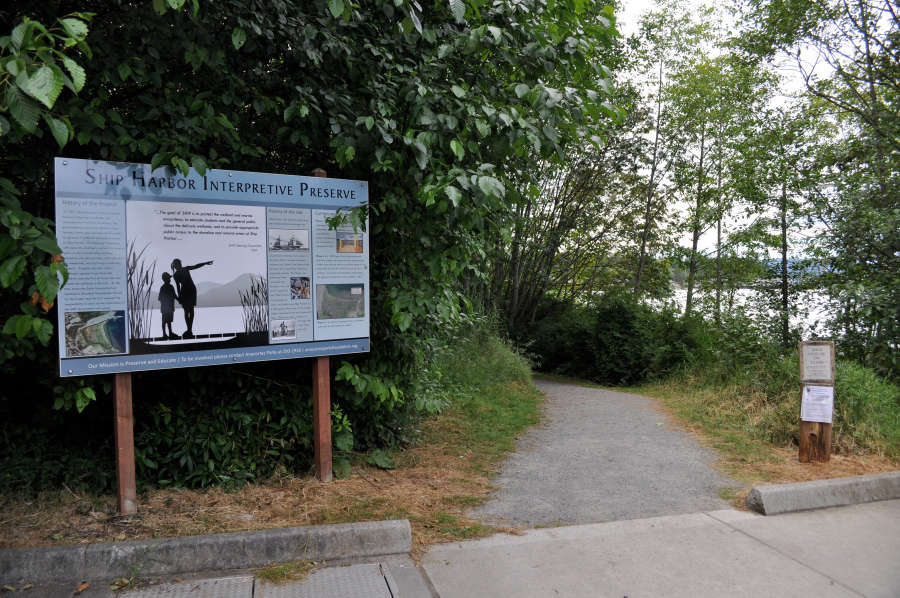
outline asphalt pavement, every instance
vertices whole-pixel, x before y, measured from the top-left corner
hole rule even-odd
[[[538,379],[534,383],[546,396],[544,421],[524,434],[516,451],[507,459],[494,483],[500,488],[486,505],[471,511],[472,515],[504,523],[519,524],[530,527],[564,524],[580,524],[698,512],[727,508],[729,504],[719,496],[723,489],[741,485],[713,469],[716,454],[701,446],[693,436],[672,425],[653,399],[641,396]]]

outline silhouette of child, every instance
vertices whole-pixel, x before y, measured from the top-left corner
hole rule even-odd
[[[173,275],[177,289],[178,299],[183,308],[186,327],[187,329],[182,338],[194,338],[192,330],[197,299],[197,290],[191,276],[190,271],[208,265],[212,265],[214,261],[209,261],[190,266],[183,266],[181,260],[176,257],[171,264]]]
[[[172,324],[174,316],[175,306],[174,304],[177,297],[175,289],[170,282],[172,276],[165,271],[162,275],[163,284],[160,289],[158,296],[162,318],[162,330],[164,339],[175,339],[180,338],[172,331]],[[165,332],[168,326],[168,334]]]

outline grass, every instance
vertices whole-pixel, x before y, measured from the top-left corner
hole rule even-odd
[[[269,565],[269,566],[254,571],[254,577],[264,583],[273,584],[283,584],[289,582],[300,581],[304,579],[314,570],[316,565],[313,561],[302,560],[300,561]]]
[[[524,430],[539,421],[541,396],[531,383],[528,364],[495,336],[482,334],[462,341],[439,357],[442,382],[452,400],[441,414],[421,422],[421,439],[415,446],[391,453],[397,468],[383,471],[366,463],[366,455],[355,455],[349,478],[324,484],[311,477],[286,476],[228,491],[218,488],[200,491],[173,488],[152,490],[139,495],[138,516],[118,517],[115,497],[78,494],[68,490],[46,492],[32,498],[0,496],[0,548],[153,538],[319,524],[391,519],[409,519],[413,530],[413,555],[421,554],[429,544],[487,536],[498,530],[466,516],[465,511],[486,501],[493,488],[491,482],[499,464]]]
[[[836,420],[833,453],[829,463],[799,463],[796,442],[799,420],[799,384],[793,393],[789,388],[772,399],[760,389],[737,383],[712,386],[703,378],[687,375],[622,389],[658,399],[667,412],[684,428],[696,435],[702,443],[716,450],[720,457],[719,466],[727,475],[745,484],[743,488],[724,488],[719,495],[741,507],[751,485],[763,483],[786,483],[892,471],[900,468],[900,459],[885,448],[890,446],[891,439],[875,434],[864,440],[849,432],[850,425]],[[851,393],[845,388],[845,396]],[[862,426],[869,432],[871,427]]]

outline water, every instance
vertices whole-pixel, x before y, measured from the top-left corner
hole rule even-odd
[[[244,332],[243,313],[243,308],[239,306],[230,306],[228,307],[196,307],[193,328],[194,335]],[[161,317],[160,310],[155,310],[143,310],[144,317],[150,319],[150,326],[149,330],[152,337],[162,336]],[[173,331],[180,336],[186,331],[183,309],[176,307],[172,324]]]
[[[791,309],[796,313],[790,317],[790,328],[801,328],[804,338],[820,335],[824,333],[824,326],[829,316],[827,296],[822,293],[818,293],[811,291],[804,291],[799,294],[796,300],[796,305],[792,304]],[[734,307],[750,306],[758,296],[759,292],[752,289],[743,288],[735,291],[733,303]],[[683,312],[686,304],[687,290],[683,288],[677,288],[674,292],[674,297],[667,299],[667,303],[673,303]],[[702,301],[714,301],[714,294],[698,294],[695,289],[694,301],[695,305]],[[779,314],[774,310],[769,310],[767,315],[773,319],[780,318]],[[722,304],[723,313],[727,310],[727,298],[723,293]]]

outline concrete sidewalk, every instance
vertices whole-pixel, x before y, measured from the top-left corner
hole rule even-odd
[[[792,596],[892,598],[900,597],[900,499],[767,517],[733,509],[690,514],[531,530],[521,535],[499,535],[480,540],[432,547],[418,569],[407,556],[380,558],[379,562],[327,567],[313,572],[306,581],[277,585],[265,585],[248,573],[221,573],[141,587],[131,592],[113,594],[106,583],[95,583],[80,596],[87,598],[178,598],[469,598],[494,597],[539,598],[562,596],[570,598]],[[50,587],[36,587],[24,594],[46,598],[70,598],[78,582]]]
[[[592,598],[764,596],[864,596],[870,598],[897,598],[900,594],[900,500],[882,502],[766,517],[736,510],[729,510],[567,527],[530,530],[519,536],[500,535],[481,540],[433,547],[426,556],[422,567],[441,598],[473,598],[498,596]]]

